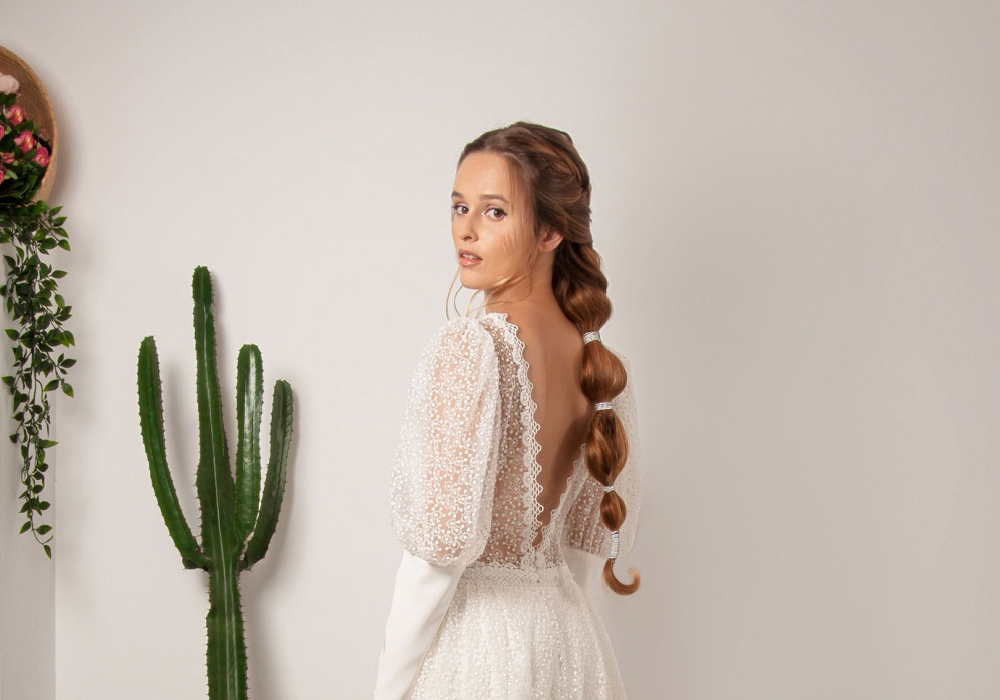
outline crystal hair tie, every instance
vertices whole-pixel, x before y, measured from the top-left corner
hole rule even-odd
[[[619,548],[619,530],[615,530],[611,532],[612,544],[610,559],[616,559],[618,554]]]
[[[614,484],[611,485],[603,487],[604,492],[607,493],[617,490]]]
[[[587,332],[583,334],[584,344],[588,343],[595,340],[600,341],[600,335],[598,331],[593,331],[591,332]]]
[[[611,402],[597,402],[595,405],[595,410],[599,411],[602,410],[612,410],[613,406]]]

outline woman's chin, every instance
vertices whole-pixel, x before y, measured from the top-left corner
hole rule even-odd
[[[460,276],[460,280],[463,287],[477,290],[481,289],[483,284],[481,276],[474,273],[466,269],[462,269]]]

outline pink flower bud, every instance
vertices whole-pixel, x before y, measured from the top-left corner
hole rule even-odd
[[[21,148],[22,153],[30,150],[35,147],[36,143],[34,136],[30,131],[22,131],[19,136],[14,139],[14,143]]]
[[[14,158],[14,153],[0,153],[0,163],[8,164],[13,162]]]
[[[15,104],[4,112],[4,115],[11,125],[19,125],[24,119],[24,113],[22,107],[19,105]]]
[[[50,155],[46,147],[42,146],[38,146],[36,154],[33,160],[41,166],[45,167],[49,164],[50,160]]]

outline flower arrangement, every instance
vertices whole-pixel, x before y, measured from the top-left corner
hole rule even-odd
[[[45,257],[53,248],[70,249],[59,207],[51,207],[44,201],[34,201],[54,155],[49,142],[18,101],[20,84],[14,76],[0,72],[0,244],[12,244],[14,254],[3,254],[8,272],[0,293],[16,327],[6,329],[6,334],[13,343],[13,373],[2,378],[12,397],[12,416],[17,428],[9,437],[19,448],[23,489],[20,495],[25,521],[20,530],[22,534],[30,531],[51,559],[51,526],[39,521],[50,505],[43,497],[47,464],[45,451],[58,444],[49,438],[50,412],[49,392],[59,389],[72,398],[74,389],[66,380],[67,372],[76,362],[59,350],[74,345],[73,335],[62,324],[71,317],[71,308],[58,292],[57,281],[67,274],[45,261]]]
[[[17,104],[18,82],[12,75],[0,73],[0,148],[0,206],[20,205],[31,200],[38,189],[43,174],[51,159],[49,143],[39,134],[39,126],[27,118],[21,105]]]

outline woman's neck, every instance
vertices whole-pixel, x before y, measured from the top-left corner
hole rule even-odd
[[[543,318],[553,313],[562,313],[552,287],[552,267],[538,266],[531,276],[518,282],[504,290],[498,295],[487,292],[484,307],[487,313],[502,312],[513,318]]]

